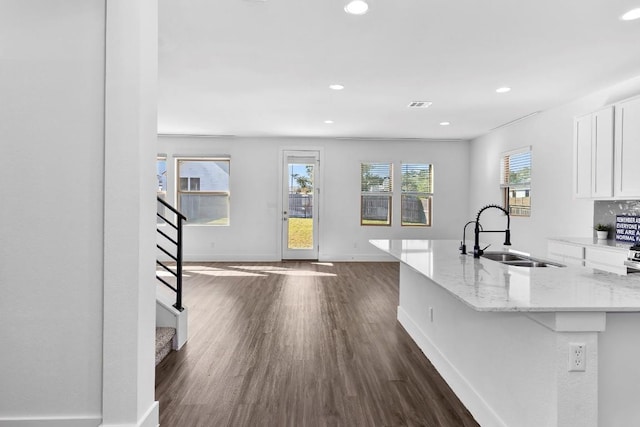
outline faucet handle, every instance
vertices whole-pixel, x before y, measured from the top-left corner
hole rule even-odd
[[[505,231],[505,240],[504,245],[509,246],[511,245],[510,238],[510,230],[508,229],[506,230]]]

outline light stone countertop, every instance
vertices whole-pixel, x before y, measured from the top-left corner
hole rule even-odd
[[[397,259],[437,284],[470,307],[478,311],[511,312],[556,312],[560,311],[623,312],[640,312],[640,272],[622,276],[582,267],[569,266],[563,267],[545,267],[531,268],[510,266],[484,258],[474,259],[472,255],[460,255],[458,240],[382,240],[369,240],[373,245]]]

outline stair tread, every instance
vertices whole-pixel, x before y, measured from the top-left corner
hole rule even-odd
[[[156,351],[157,351],[164,347],[168,343],[172,340],[176,333],[176,329],[172,327],[156,327]]]

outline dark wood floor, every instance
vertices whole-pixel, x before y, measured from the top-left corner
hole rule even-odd
[[[474,426],[478,425],[396,320],[398,297],[398,265],[394,263],[334,263],[286,262],[282,263],[212,263],[187,265],[184,300],[189,310],[190,339],[181,352],[173,352],[157,367],[156,396],[160,403],[161,426],[293,426]]]

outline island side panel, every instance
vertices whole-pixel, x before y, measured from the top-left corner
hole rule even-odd
[[[556,336],[554,332],[532,320],[522,313],[500,312],[479,312],[472,309],[424,276],[402,262],[400,268],[400,298],[398,312],[398,319],[421,349],[480,424],[486,427],[495,426],[510,426],[533,427],[557,425],[558,416]]]
[[[617,427],[640,426],[640,313],[607,313],[606,324],[606,330],[599,335],[599,377],[598,381],[599,389],[598,397],[599,405],[599,426]]]

